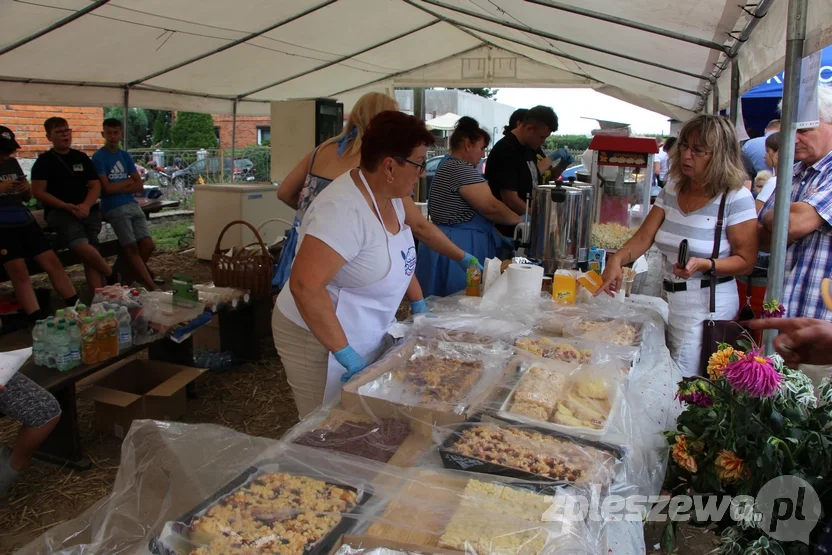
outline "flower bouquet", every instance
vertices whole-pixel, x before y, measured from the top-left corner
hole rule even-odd
[[[761,512],[754,502],[738,511],[734,503],[740,495],[755,498],[763,486],[776,477],[792,475],[808,482],[819,496],[824,515],[820,515],[822,523],[832,512],[828,491],[832,478],[832,389],[829,378],[824,378],[816,393],[810,379],[804,373],[787,368],[779,356],[764,356],[752,341],[741,340],[741,351],[722,343],[709,360],[706,378],[694,378],[680,382],[677,398],[687,406],[678,419],[676,429],[666,433],[671,455],[663,487],[673,495],[714,495],[720,504],[726,495],[731,497],[731,510],[724,513],[719,521],[696,521],[695,511],[689,511],[690,522],[699,525],[715,525],[722,542],[716,552],[725,555],[808,553],[808,546],[796,541],[782,542],[767,536],[760,521]],[[669,519],[663,535],[662,547],[667,553],[673,549],[676,522]],[[814,534],[820,534],[823,524],[814,528]]]

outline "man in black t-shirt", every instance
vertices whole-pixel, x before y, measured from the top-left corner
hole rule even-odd
[[[527,197],[531,198],[540,176],[537,164],[537,151],[541,149],[547,137],[558,129],[557,116],[551,108],[543,106],[536,106],[528,111],[520,124],[496,143],[488,156],[485,175],[494,196],[519,215],[525,215]],[[498,230],[505,236],[512,236],[514,231],[511,227],[498,225]]]
[[[39,225],[32,216],[28,208],[21,203],[32,197],[28,181],[14,154],[19,147],[13,132],[9,128],[0,126],[0,260],[14,287],[17,301],[23,308],[30,323],[47,316],[40,308],[31,282],[25,259],[33,259],[48,273],[54,289],[65,299],[68,305],[74,305],[77,300],[73,286],[55,253],[51,248]]]
[[[67,247],[75,252],[83,262],[88,283],[92,289],[106,286],[106,278],[112,276],[112,270],[97,250],[98,238],[102,224],[97,202],[100,190],[97,172],[90,158],[82,152],[71,148],[72,132],[64,118],[52,117],[43,122],[47,137],[54,147],[39,156],[32,169],[32,182],[33,194],[44,206],[47,223],[54,228]]]

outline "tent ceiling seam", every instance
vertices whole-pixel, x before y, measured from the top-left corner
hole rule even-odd
[[[249,41],[273,30],[311,14],[332,4],[338,0],[326,0],[326,1],[313,7],[282,20],[268,27],[250,34],[213,50],[199,55],[192,58],[128,83],[128,87],[132,87],[141,83],[155,78],[175,70],[199,61]]]
[[[405,32],[365,48],[355,53],[349,54],[321,65],[270,84],[237,96],[236,99],[243,99],[248,96],[302,77],[314,72],[339,64],[368,52],[416,33],[433,26],[441,22],[438,18],[417,28],[409,30]]]
[[[110,0],[96,0],[94,3],[90,4],[45,28],[6,47],[0,50],[0,55],[6,54],[35,40],[76,20],[106,4]]]
[[[684,75],[701,80],[710,80],[710,76],[698,74],[675,68],[658,63],[644,60],[631,56],[596,47],[546,32],[534,30],[525,25],[518,25],[507,22],[485,15],[476,13],[462,8],[452,7],[435,0],[421,0],[424,2],[434,6],[487,21],[495,24],[542,37],[553,41],[560,42],[593,51],[654,67],[664,70]],[[429,12],[436,16],[435,12]]]

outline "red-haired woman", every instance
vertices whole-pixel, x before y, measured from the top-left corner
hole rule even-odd
[[[360,167],[338,177],[316,198],[307,210],[298,234],[298,249],[289,279],[289,287],[281,290],[272,319],[275,343],[284,366],[301,417],[337,396],[343,383],[367,366],[379,353],[403,297],[412,302],[422,301],[422,292],[415,278],[416,254],[413,236],[405,222],[404,199],[412,195],[419,178],[424,171],[427,148],[435,141],[420,119],[398,112],[385,111],[375,116],[363,136]]]

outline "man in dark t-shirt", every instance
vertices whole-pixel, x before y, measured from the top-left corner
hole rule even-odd
[[[524,215],[526,210],[526,199],[531,197],[540,177],[536,152],[541,149],[547,137],[558,129],[557,116],[551,108],[543,106],[536,106],[528,111],[520,124],[496,143],[487,158],[485,176],[495,197],[503,202],[519,215]],[[498,226],[498,230],[505,236],[513,236],[513,230],[508,226]]]
[[[24,310],[30,323],[47,316],[40,308],[30,280],[26,260],[33,259],[47,272],[54,288],[66,301],[68,305],[74,305],[77,300],[73,286],[56,255],[38,224],[31,215],[30,211],[22,203],[30,198],[31,193],[28,181],[14,154],[19,147],[13,132],[9,128],[0,126],[0,260],[14,287],[17,300]]]
[[[106,285],[106,279],[112,275],[112,270],[97,250],[98,236],[101,230],[101,217],[97,204],[100,191],[100,185],[94,164],[88,156],[80,151],[72,149],[72,131],[64,118],[53,117],[45,120],[44,127],[53,148],[39,156],[32,169],[32,182],[33,194],[44,206],[47,223],[55,230],[67,247],[75,252],[84,263],[87,280],[91,288],[99,288]]]

